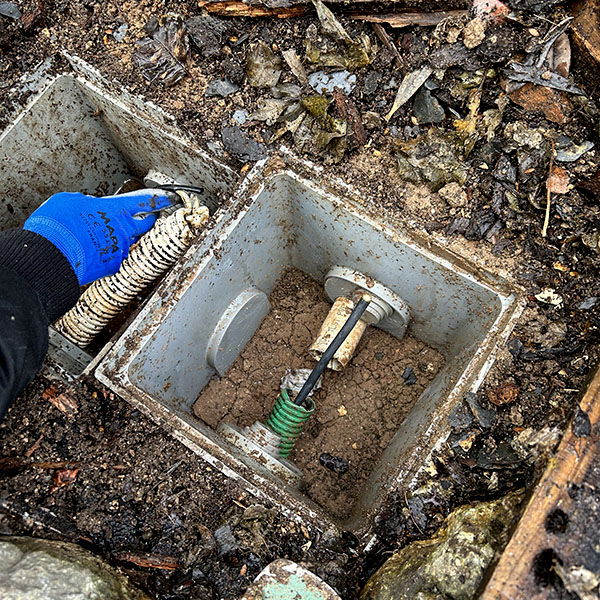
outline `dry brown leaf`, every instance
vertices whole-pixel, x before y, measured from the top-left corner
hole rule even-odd
[[[562,167],[554,165],[550,174],[547,180],[547,189],[553,194],[564,194],[568,193],[570,180],[568,172]]]
[[[52,484],[50,488],[50,493],[52,493],[58,489],[67,485],[71,484],[75,482],[80,468],[75,468],[73,469],[65,469],[59,470],[54,473],[52,477]]]
[[[517,399],[519,392],[519,387],[515,384],[511,382],[507,382],[500,386],[489,390],[488,389],[487,395],[490,402],[497,406],[502,406],[510,404]]]

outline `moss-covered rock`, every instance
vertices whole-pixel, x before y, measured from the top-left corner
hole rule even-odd
[[[495,555],[506,543],[509,529],[516,518],[522,498],[522,494],[512,494],[498,500],[460,507],[449,515],[443,528],[431,539],[414,542],[393,555],[369,580],[361,594],[361,600],[464,600],[468,600],[474,597],[485,572]]]
[[[65,598],[72,600],[150,600],[148,596],[131,585],[126,577],[90,553],[74,544],[22,537],[0,537],[0,597],[4,600],[61,600]]]

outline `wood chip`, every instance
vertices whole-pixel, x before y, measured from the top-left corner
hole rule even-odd
[[[44,438],[44,434],[41,434],[37,440],[34,443],[24,454],[24,456],[28,458],[32,456],[32,455],[39,447],[43,438]]]
[[[571,14],[576,17],[571,24],[571,29],[574,42],[598,63],[600,63],[600,29],[598,26],[598,21],[600,13],[600,0],[579,0],[573,7]]]
[[[213,2],[209,0],[200,0],[198,3],[199,8],[203,8],[208,12],[219,16],[242,17],[267,17],[288,18],[300,16],[304,15],[307,11],[307,7],[303,6],[296,6],[287,8],[279,7],[270,7],[259,5],[250,5],[240,1],[234,0],[229,0]]]
[[[351,128],[358,146],[366,145],[367,137],[362,121],[361,115],[353,101],[337,87],[333,91],[333,98],[338,109]]]

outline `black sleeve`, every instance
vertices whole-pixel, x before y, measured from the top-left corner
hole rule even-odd
[[[48,326],[71,308],[79,297],[79,286],[77,278],[66,257],[50,242],[38,234],[28,231],[15,229],[0,232],[0,419],[4,416],[11,403],[38,371],[46,354],[48,343]]]

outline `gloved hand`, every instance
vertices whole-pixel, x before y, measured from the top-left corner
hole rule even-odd
[[[48,239],[66,256],[76,274],[81,286],[117,272],[123,260],[128,254],[130,246],[153,226],[157,217],[151,211],[158,211],[172,203],[164,190],[145,189],[129,193],[104,197],[96,197],[78,193],[61,192],[53,195],[40,206],[25,222],[24,229],[34,232]]]

